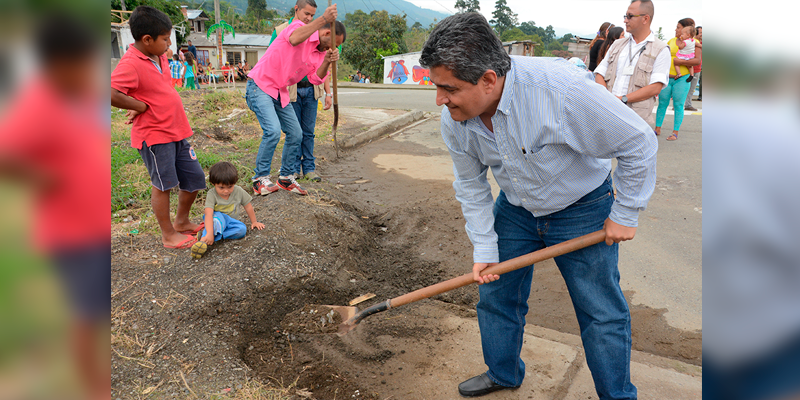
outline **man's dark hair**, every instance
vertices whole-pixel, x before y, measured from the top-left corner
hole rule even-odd
[[[307,5],[309,5],[315,8],[317,8],[317,4],[316,4],[315,0],[297,0],[296,5],[297,9],[299,10],[303,8]]]
[[[139,41],[146,35],[150,35],[154,40],[160,35],[169,34],[172,28],[172,24],[168,16],[158,9],[148,6],[139,6],[132,12],[129,23],[134,40]]]
[[[484,17],[478,13],[473,12],[457,14],[443,19],[431,33],[423,47],[419,61],[422,66],[429,69],[439,66],[443,66],[452,71],[454,78],[475,84],[489,70],[494,71],[498,77],[503,77],[511,67],[511,59],[503,47],[502,43]]]
[[[97,53],[97,47],[99,43],[97,39],[97,33],[92,31],[87,24],[68,15],[54,15],[44,18],[35,35],[36,47],[37,54],[42,64],[47,65],[55,61],[73,61],[80,60]]]
[[[238,171],[234,165],[229,162],[224,161],[214,164],[209,170],[209,182],[212,184],[216,184],[235,185],[238,181]]]
[[[335,20],[336,26],[336,35],[339,36],[344,36],[343,38],[343,42],[346,41],[346,30],[344,25],[341,21]],[[320,29],[331,29],[331,23],[327,23]],[[334,43],[336,42],[332,41],[332,45],[336,44]]]
[[[173,60],[177,61],[179,60],[179,56],[176,54],[173,55]]]

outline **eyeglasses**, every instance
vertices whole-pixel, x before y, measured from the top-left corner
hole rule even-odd
[[[625,19],[629,20],[635,17],[638,17],[647,15],[649,14],[640,14],[636,15],[630,14],[625,14],[627,15],[623,15],[623,19]]]

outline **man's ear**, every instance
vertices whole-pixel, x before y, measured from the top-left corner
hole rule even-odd
[[[491,93],[494,89],[498,79],[496,72],[492,70],[487,70],[480,79],[480,82],[484,82],[483,83],[486,93]]]
[[[141,40],[144,44],[148,45],[154,42],[154,38],[150,35],[149,34],[145,34],[142,38]]]

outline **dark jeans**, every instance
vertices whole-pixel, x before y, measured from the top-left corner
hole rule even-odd
[[[314,148],[314,134],[318,103],[314,95],[314,87],[297,88],[297,101],[292,103],[291,102],[302,130],[302,136],[300,150],[297,156],[295,170],[299,176],[315,171],[315,158],[313,154]]]
[[[556,258],[556,263],[568,288],[579,324],[587,361],[600,399],[637,399],[637,390],[630,380],[631,331],[629,308],[619,285],[618,256],[618,244],[609,246],[603,242]],[[533,265],[501,275],[499,280],[479,286],[480,300],[477,307],[484,359],[489,369],[488,376],[497,383],[506,386],[519,386],[525,375],[525,365],[520,357],[533,271]],[[562,211],[538,218],[524,208],[510,204],[502,191],[497,199],[494,208],[495,222],[494,229],[497,234],[500,261],[504,261],[583,235],[602,229],[614,200],[610,176],[602,185]]]

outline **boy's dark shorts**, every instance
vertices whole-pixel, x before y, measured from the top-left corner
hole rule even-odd
[[[91,321],[102,321],[110,319],[111,305],[111,244],[107,242],[72,249],[56,251],[54,259],[58,275],[64,284],[65,290],[71,301],[73,307],[81,318]]]
[[[139,152],[150,175],[152,185],[163,192],[177,186],[183,191],[193,192],[207,188],[204,171],[197,160],[197,156],[186,139],[180,141],[149,146],[144,141]]]

